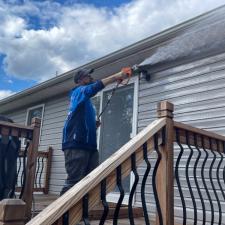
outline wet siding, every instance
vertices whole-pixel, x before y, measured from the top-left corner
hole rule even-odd
[[[141,130],[154,120],[156,119],[156,108],[157,102],[164,100],[170,100],[175,106],[175,120],[189,124],[197,127],[202,128],[225,135],[225,54],[220,55],[179,66],[162,71],[154,72],[150,84],[144,81],[140,81],[139,92],[138,127],[138,131]],[[175,185],[175,210],[177,215],[182,215],[181,204],[177,188]],[[184,190],[187,201],[188,218],[193,218],[193,213],[191,213],[193,207],[188,189]],[[147,201],[149,204],[154,202],[152,190],[148,185],[146,192],[149,197]],[[194,190],[197,205],[201,205],[197,190]],[[140,186],[139,186],[136,197],[137,203],[140,203]],[[181,163],[185,164],[188,156],[187,154],[182,157]],[[144,175],[144,163],[139,169],[140,174]],[[186,180],[184,177],[181,181],[183,186],[187,186]],[[210,211],[209,203],[210,202],[206,201],[206,209]],[[224,212],[225,206],[225,202],[221,202],[221,206]],[[180,173],[184,175],[184,168],[180,168]],[[215,221],[218,221],[218,214],[215,212]],[[215,211],[219,210],[215,201]],[[178,154],[178,152],[175,152],[175,161]],[[199,212],[198,218],[201,219],[201,212]],[[190,178],[191,183],[194,184],[193,178]],[[194,161],[192,161],[191,165],[193,168]],[[225,218],[223,218],[223,224],[225,224]],[[219,199],[223,199],[221,194]],[[207,219],[210,219],[209,213],[208,215]],[[155,160],[151,160],[153,164]],[[150,178],[148,184],[151,183]],[[154,207],[150,207],[154,211]]]
[[[139,89],[138,112],[138,131],[140,131],[156,118],[156,103],[162,100],[168,100],[175,104],[175,120],[186,123],[200,128],[204,128],[225,135],[225,54],[221,54],[216,56],[164,70],[159,70],[152,73],[152,77],[149,83],[143,80],[140,81]],[[61,96],[38,104],[45,104],[44,113],[44,119],[42,125],[40,144],[40,150],[46,150],[49,146],[53,146],[53,160],[50,183],[50,193],[59,193],[64,182],[66,175],[64,167],[64,160],[61,148],[62,129],[67,113],[68,105],[69,101],[67,96]],[[24,124],[26,119],[26,108],[10,115],[15,122]],[[181,204],[176,188],[175,196],[176,212],[182,213],[179,209]],[[146,190],[149,205],[153,200],[152,189],[148,186]],[[140,184],[136,196],[136,203],[140,204]],[[140,176],[144,174],[144,163],[139,169]],[[191,217],[191,203],[188,209]],[[187,189],[187,201],[190,202],[188,194]],[[196,204],[200,204],[198,198]],[[150,210],[154,211],[154,205]],[[186,160],[184,156],[183,163]],[[148,185],[151,183],[149,179]],[[224,202],[222,207],[225,207]],[[184,179],[182,182],[185,183]]]

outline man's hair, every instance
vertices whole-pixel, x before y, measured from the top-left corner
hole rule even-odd
[[[76,73],[75,71],[74,78],[74,83],[78,84],[82,78],[83,78],[89,75],[94,72],[94,69],[82,69],[78,70]]]

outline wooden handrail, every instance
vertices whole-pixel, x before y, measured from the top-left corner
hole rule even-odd
[[[6,122],[0,121],[1,133],[3,135],[9,135],[9,132],[12,136],[26,138],[30,137],[33,132],[34,128],[35,127],[30,126],[26,126],[18,124]]]
[[[130,173],[131,169],[131,164],[130,157],[135,151],[136,155],[136,161],[139,162],[143,160],[142,145],[147,141],[147,148],[150,152],[154,147],[154,143],[153,136],[163,128],[166,124],[166,119],[162,118],[155,121],[145,128],[141,132],[122,147],[115,153],[94,170],[62,196],[50,205],[34,218],[26,224],[31,225],[47,225],[55,223],[63,214],[69,210],[71,212],[77,212],[75,213],[70,213],[70,224],[76,223],[81,219],[82,205],[82,199],[88,192],[89,198],[89,209],[100,202],[100,185],[102,180],[107,178],[107,191],[113,190],[115,186],[116,182],[116,176],[115,171],[118,166],[122,165],[122,173],[124,177]]]
[[[33,191],[36,192],[43,192],[44,194],[48,194],[49,188],[50,172],[51,168],[52,156],[52,151],[53,151],[52,147],[49,147],[47,151],[38,151],[37,154],[37,158],[44,158],[46,159],[45,164],[45,171],[42,171],[45,176],[44,177],[40,176],[45,179],[44,180],[43,186],[42,184],[41,187],[34,187]],[[24,157],[24,155],[25,151],[23,150],[19,152],[19,157]],[[20,192],[22,188],[23,187],[17,186],[16,188],[16,192]],[[37,170],[36,173],[36,179],[35,183],[37,184],[38,183],[37,180],[38,179],[37,174]]]
[[[27,126],[20,124],[13,123],[0,121],[0,126],[3,127],[13,128],[17,129],[21,129],[33,131],[33,127],[29,126]]]
[[[174,121],[174,127],[175,131],[173,132],[176,132],[176,129],[179,129],[180,143],[183,144],[187,144],[186,138],[185,136],[185,132],[188,131],[192,136],[189,137],[189,144],[191,145],[195,145],[193,136],[195,133],[197,136],[197,145],[199,148],[203,148],[202,143],[200,136],[204,137],[204,147],[209,149],[211,147],[212,149],[210,150],[224,152],[224,148],[223,144],[225,141],[225,136],[208,131],[198,128],[179,122]],[[174,135],[174,140],[176,143],[176,135]],[[210,146],[209,138],[212,142],[212,145]]]
[[[216,139],[220,141],[225,141],[225,136],[209,131],[194,127],[183,123],[174,121],[174,128],[178,128],[184,130],[191,131],[189,132],[195,133],[199,135],[205,136],[209,138]]]

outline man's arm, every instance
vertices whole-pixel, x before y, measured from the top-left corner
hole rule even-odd
[[[127,68],[124,68],[119,72],[115,74],[101,80],[105,87],[106,86],[114,82],[121,82],[122,80],[130,77],[132,73],[132,71],[130,67],[125,67]]]
[[[94,96],[95,94],[101,90],[106,86],[109,84],[114,83],[112,82],[117,82],[121,83],[123,79],[129,78],[130,77],[132,73],[132,69],[129,67],[125,67],[119,72],[115,74],[103,79],[99,81],[95,81],[94,83],[88,85],[82,86],[81,90],[82,90],[85,95],[86,96],[90,98]]]

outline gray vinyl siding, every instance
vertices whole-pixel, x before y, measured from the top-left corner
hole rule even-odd
[[[50,179],[50,183],[49,192],[58,194],[60,191],[66,177],[66,174],[64,164],[64,159],[63,154],[61,150],[62,131],[65,119],[67,114],[69,101],[67,95],[63,96],[43,102],[29,106],[29,107],[33,107],[40,104],[44,104],[44,111],[41,132],[40,140],[39,151],[46,151],[50,145],[53,149],[52,164]],[[22,124],[26,124],[27,108],[6,115],[13,119],[15,123]]]
[[[58,194],[60,191],[64,182],[66,175],[64,164],[64,160],[63,153],[61,149],[62,135],[62,131],[65,119],[67,114],[69,101],[67,96],[63,96],[47,101],[45,104],[45,109],[42,127],[41,134],[40,145],[39,150],[46,150],[51,145],[53,149],[52,164],[50,180],[50,185],[49,189],[50,193],[54,193]]]
[[[26,109],[22,109],[22,110],[15,111],[14,113],[10,113],[5,116],[7,116],[12,119],[15,123],[22,124],[24,125],[26,121],[26,117],[27,111]]]
[[[156,119],[156,106],[159,101],[168,100],[175,104],[175,120],[225,135],[225,53],[219,55],[207,58],[190,63],[170,68],[165,70],[159,68],[152,71],[150,83],[142,79],[139,84],[138,99],[138,132],[140,131],[150,123]],[[44,114],[42,124],[39,150],[46,150],[50,145],[54,149],[53,153],[51,174],[50,179],[50,193],[59,193],[66,177],[63,154],[61,150],[62,131],[65,119],[67,115],[69,100],[66,94],[65,96],[57,97],[38,104],[44,104]],[[17,123],[25,124],[27,109],[22,109],[8,115]],[[153,195],[151,185],[151,179],[149,178],[146,189],[147,196],[146,200],[153,214],[155,211],[154,205],[150,205],[153,201]],[[175,210],[176,214],[182,215],[181,204],[176,186],[175,188]],[[189,193],[186,187],[185,192],[189,217],[193,217],[192,210],[192,206]],[[139,183],[136,194],[136,205],[140,204],[140,185]],[[145,171],[145,164],[143,163],[139,168],[139,173],[142,178]],[[195,189],[196,201],[199,206],[200,203]],[[181,178],[181,183],[186,186],[186,180]],[[181,162],[185,163],[187,156],[184,156]],[[209,211],[209,202],[206,202],[206,207]],[[151,155],[153,165],[156,160]],[[179,172],[184,173],[184,169],[181,167]],[[225,208],[225,203],[221,202],[222,208]],[[175,159],[179,153],[176,150]],[[190,182],[194,183],[192,177]],[[215,218],[219,215],[215,213]],[[222,222],[225,223],[225,217]],[[210,218],[208,214],[207,218]]]
[[[174,116],[175,120],[224,135],[225,135],[225,54],[221,54],[216,56],[204,59],[194,62],[163,70],[158,69],[158,71],[152,73],[151,81],[148,83],[142,80],[140,81],[139,90],[138,123],[138,131],[141,130],[154,120],[156,119],[156,110],[157,102],[164,100],[168,100],[175,105]],[[150,186],[151,181],[149,178],[146,189],[147,197],[148,195],[147,201],[153,214],[155,211],[154,204],[151,205],[154,201],[152,189]],[[175,214],[182,216],[181,203],[177,187],[175,185]],[[193,218],[192,206],[189,190],[185,188],[184,191],[189,218]],[[207,211],[208,209],[207,220],[210,220],[210,207],[204,193],[206,209]],[[136,203],[140,205],[140,186],[139,184],[136,195]],[[194,193],[197,205],[200,206],[200,199],[195,188]],[[139,169],[139,173],[143,176],[145,169],[145,164],[143,164]],[[182,157],[181,164],[186,164],[188,153]],[[184,187],[187,187],[187,183],[185,178],[181,178],[181,183]],[[179,173],[183,175],[186,174],[182,165],[179,169]],[[221,200],[221,206],[224,212],[225,206],[225,202]],[[175,161],[178,154],[177,148],[175,145]],[[202,219],[202,213],[200,210],[197,218]],[[150,161],[154,164],[154,156],[150,156]],[[195,155],[194,155],[190,166],[193,167]],[[215,213],[215,221],[218,221],[218,213]],[[215,211],[218,211],[217,203],[214,204]],[[194,184],[193,177],[190,176],[191,183]],[[219,194],[219,199],[223,199],[222,195]],[[200,168],[196,174],[200,175]],[[223,224],[225,224],[225,218],[223,218]],[[209,186],[209,190],[211,193],[211,186]],[[215,188],[219,188],[217,184]],[[215,196],[213,196],[213,200],[215,200]],[[215,173],[212,175],[216,177]],[[209,163],[206,165],[209,167]]]

